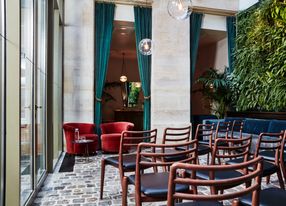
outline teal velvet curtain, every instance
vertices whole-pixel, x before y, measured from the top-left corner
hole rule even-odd
[[[191,80],[193,80],[194,76],[196,63],[198,50],[200,36],[201,26],[203,14],[199,13],[192,13],[190,17],[190,45],[191,63]]]
[[[147,56],[143,55],[139,52],[138,46],[140,41],[145,38],[147,38],[151,39],[152,19],[152,9],[150,8],[134,7],[135,23],[136,44],[137,52],[138,63],[139,69],[139,73],[142,84],[142,88],[144,96],[144,119],[143,126],[144,130],[149,130],[150,128],[150,111],[151,107],[150,100],[151,90],[150,86],[151,76],[151,55]]]
[[[227,17],[227,22],[226,20],[227,27],[228,45],[228,53],[229,71],[232,72],[233,70],[234,58],[233,54],[234,54],[235,47],[236,31],[236,17]]]
[[[200,35],[202,20],[203,14],[199,13],[192,13],[190,17],[190,52],[191,68],[191,73],[190,90],[192,91],[192,86],[194,78],[196,63],[197,58],[198,50]],[[191,122],[193,122],[192,109],[192,92],[191,93],[190,112],[190,118]]]
[[[100,126],[102,118],[102,93],[105,82],[106,75],[108,64],[110,52],[110,47],[112,36],[113,25],[115,5],[113,4],[100,3],[96,3],[95,8],[95,112],[94,117],[95,123],[97,127],[97,133],[100,134]]]

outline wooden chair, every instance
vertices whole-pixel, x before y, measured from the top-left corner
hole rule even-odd
[[[244,122],[243,120],[234,120],[232,124],[231,129],[230,138],[242,138],[242,137]]]
[[[260,191],[260,196],[259,201],[260,205],[267,206],[285,206],[286,198],[286,191],[280,188],[267,188]],[[252,206],[252,201],[253,197],[250,195],[246,195],[239,199],[239,205],[248,206]]]
[[[211,161],[211,165],[217,165],[217,161],[222,168],[224,165],[221,164],[221,159],[224,162],[229,159],[234,158],[243,158],[245,161],[248,160],[249,153],[251,144],[251,134],[250,136],[242,138],[243,139],[230,139],[220,138],[216,139],[215,144],[213,148]],[[217,180],[221,180],[228,181],[229,179],[236,178],[240,178],[244,174],[248,172],[248,171],[229,170],[225,171],[221,170],[223,171],[217,171],[215,174],[214,179]],[[196,172],[196,176],[200,179],[206,180],[209,179],[209,172],[205,170],[204,170]],[[228,187],[217,187],[219,188],[214,188],[214,193],[216,193],[220,190],[222,193],[224,189],[228,189]],[[192,171],[187,171],[187,172],[190,176],[192,175]],[[235,185],[229,184],[229,187],[233,187]],[[232,152],[235,151],[237,152]]]
[[[286,162],[286,158],[285,143],[286,135],[286,131],[285,129],[282,142],[281,146],[280,155],[280,166],[282,173],[284,177],[284,181],[286,182],[286,170],[285,166]],[[266,160],[271,162],[275,162],[276,160],[276,152],[274,151],[266,150],[268,151],[263,151],[258,154],[263,157]]]
[[[186,127],[173,127],[165,128],[163,135],[162,144],[166,144],[171,145],[180,143],[184,143],[190,141],[190,138],[192,129],[192,125],[190,125]],[[181,157],[183,159],[186,157],[182,156],[167,156],[163,158],[162,158],[157,159],[163,161],[171,161],[175,162],[176,161],[180,161]],[[173,150],[177,150],[182,148],[176,148],[172,147],[167,149],[163,148],[163,150],[160,149],[160,153],[162,151],[165,153],[171,153],[176,152]]]
[[[230,128],[232,124],[233,123],[229,122],[219,121],[216,126],[216,130],[214,140],[212,141],[214,141],[219,138],[224,138],[228,139],[229,137]]]
[[[167,161],[169,162],[156,161],[161,158],[165,158],[167,156],[182,156],[186,158],[180,160],[180,162],[189,163],[195,163],[197,156],[197,139],[192,141],[173,145],[160,144],[140,143],[137,151],[136,170],[135,174],[128,177],[123,177],[123,184],[122,205],[125,206],[127,205],[127,198],[128,184],[131,184],[135,186],[135,194],[136,206],[141,206],[143,202],[147,202],[162,201],[167,199],[168,187],[168,182],[169,172],[164,171],[161,167],[169,167],[175,162]],[[177,185],[174,191],[181,192],[188,192],[190,187],[182,185]],[[173,153],[166,153],[163,151],[171,148],[175,148],[177,147],[185,147],[189,149],[183,150],[173,150]],[[141,172],[147,167],[159,167],[159,171],[147,171]],[[147,157],[150,161],[145,161]],[[163,152],[159,152],[160,149]]]
[[[199,141],[198,148],[198,156],[206,155],[207,153],[207,163],[209,163],[209,154],[211,154],[213,145],[213,136],[214,124],[198,124],[196,129],[195,138],[196,139]],[[199,157],[198,159],[198,164],[199,162]]]
[[[237,198],[247,194],[252,194],[252,200],[251,202],[253,206],[259,206],[259,195],[261,184],[261,177],[263,162],[261,156],[254,159],[243,163],[235,165],[197,165],[181,163],[176,163],[172,165],[169,177],[168,196],[167,206],[194,206],[203,205],[214,206],[222,205],[218,201],[235,199],[231,202],[233,206],[238,206],[238,202]],[[248,187],[242,190],[230,190],[230,192],[226,194],[220,194],[212,193],[207,195],[203,194],[193,194],[185,192],[177,192],[175,189],[178,184],[182,185],[195,186],[204,186],[209,187],[211,192],[213,187],[217,188],[220,187],[227,187],[230,185],[239,185],[248,183],[252,183]],[[221,172],[225,172],[239,170],[246,170],[250,166],[256,169],[251,172],[243,175],[237,178],[237,177],[230,178],[226,180],[224,179],[215,179],[217,173]],[[183,177],[177,176],[177,173],[182,170],[193,171],[191,177]],[[210,177],[205,180],[197,179],[196,174],[201,171],[207,172]],[[175,204],[175,200],[179,199],[188,200],[192,200],[195,202],[187,202]]]
[[[278,188],[268,188],[261,190],[259,199],[260,205],[267,205],[284,206],[286,201],[286,192],[284,189]],[[284,133],[280,151],[280,167],[283,173],[285,179],[285,173],[284,175],[285,167],[285,160],[284,155],[285,157],[285,150],[284,152],[285,147],[286,135],[286,131],[284,131]],[[263,151],[259,153],[259,156],[262,156],[265,160],[273,162],[277,161],[276,160],[276,156],[275,151],[271,151],[267,150],[269,151]],[[250,206],[252,205],[252,200],[253,196],[247,195],[240,198],[240,203],[241,205]]]
[[[153,144],[156,142],[157,134],[157,129],[153,129],[155,130],[143,131],[123,131],[121,135],[120,147],[119,148],[119,153],[117,156],[113,156],[104,158],[102,158],[101,163],[101,174],[100,195],[100,199],[104,198],[103,197],[104,182],[105,174],[105,169],[106,165],[109,165],[119,169],[119,170],[121,181],[125,174],[125,172],[134,172],[136,168],[136,151],[139,144],[139,143],[144,142],[149,142],[149,144]]]
[[[283,189],[285,189],[284,183],[281,172],[281,166],[280,162],[281,154],[281,148],[283,144],[282,142],[283,140],[283,134],[285,137],[285,133],[284,135],[282,131],[281,133],[260,133],[256,149],[254,156],[255,157],[261,156],[260,154],[264,155],[266,151],[270,151],[274,153],[275,153],[275,157],[273,161],[266,160],[263,160],[263,166],[264,164],[262,176],[267,177],[267,181],[268,183],[270,179],[270,175],[276,173],[279,181],[280,187]],[[226,163],[229,164],[236,164],[245,161],[245,159],[239,158],[231,160]]]
[[[162,144],[171,144],[183,142],[188,142],[190,139],[192,127],[191,123],[189,126],[183,127],[169,127],[164,129],[163,140],[162,139]]]

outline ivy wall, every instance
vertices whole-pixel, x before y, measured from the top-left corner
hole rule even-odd
[[[232,102],[237,111],[286,111],[286,0],[265,0],[257,6],[238,14],[237,21],[238,35],[237,33],[235,56],[234,71],[232,75]]]

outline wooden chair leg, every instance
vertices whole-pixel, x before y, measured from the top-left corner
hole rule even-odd
[[[270,175],[268,176],[266,176],[266,184],[269,184],[270,182]]]
[[[280,165],[281,170],[284,178],[285,184],[286,182],[286,172],[285,163],[282,162]]]
[[[128,182],[127,177],[123,177],[122,182],[122,206],[127,206],[127,200],[128,186]]]
[[[207,164],[209,164],[210,160],[209,162],[210,158],[210,153],[208,153],[207,156]]]
[[[231,206],[240,206],[240,202],[239,199],[234,199],[232,202]]]
[[[100,190],[100,199],[103,199],[103,191],[104,185],[105,171],[105,159],[102,159],[101,162],[101,175]]]
[[[279,184],[281,189],[285,190],[284,181],[282,177],[281,171],[280,168],[277,172],[278,180],[279,180]]]

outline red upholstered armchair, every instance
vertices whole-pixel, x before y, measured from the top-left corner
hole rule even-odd
[[[95,124],[87,123],[65,123],[63,126],[66,141],[67,153],[72,154],[84,154],[85,152],[85,145],[81,144],[75,144],[74,141],[75,133],[75,129],[78,128],[79,130],[79,135],[84,137],[85,135],[86,139],[91,139],[95,141],[89,144],[88,143],[88,147],[89,153],[95,153],[98,148],[98,136],[95,132]]]
[[[134,124],[129,122],[114,122],[112,123],[105,123],[101,124],[101,133],[102,131],[101,138],[102,150],[103,152],[118,153],[120,144],[121,134],[124,131],[129,131],[133,129],[134,128]]]

